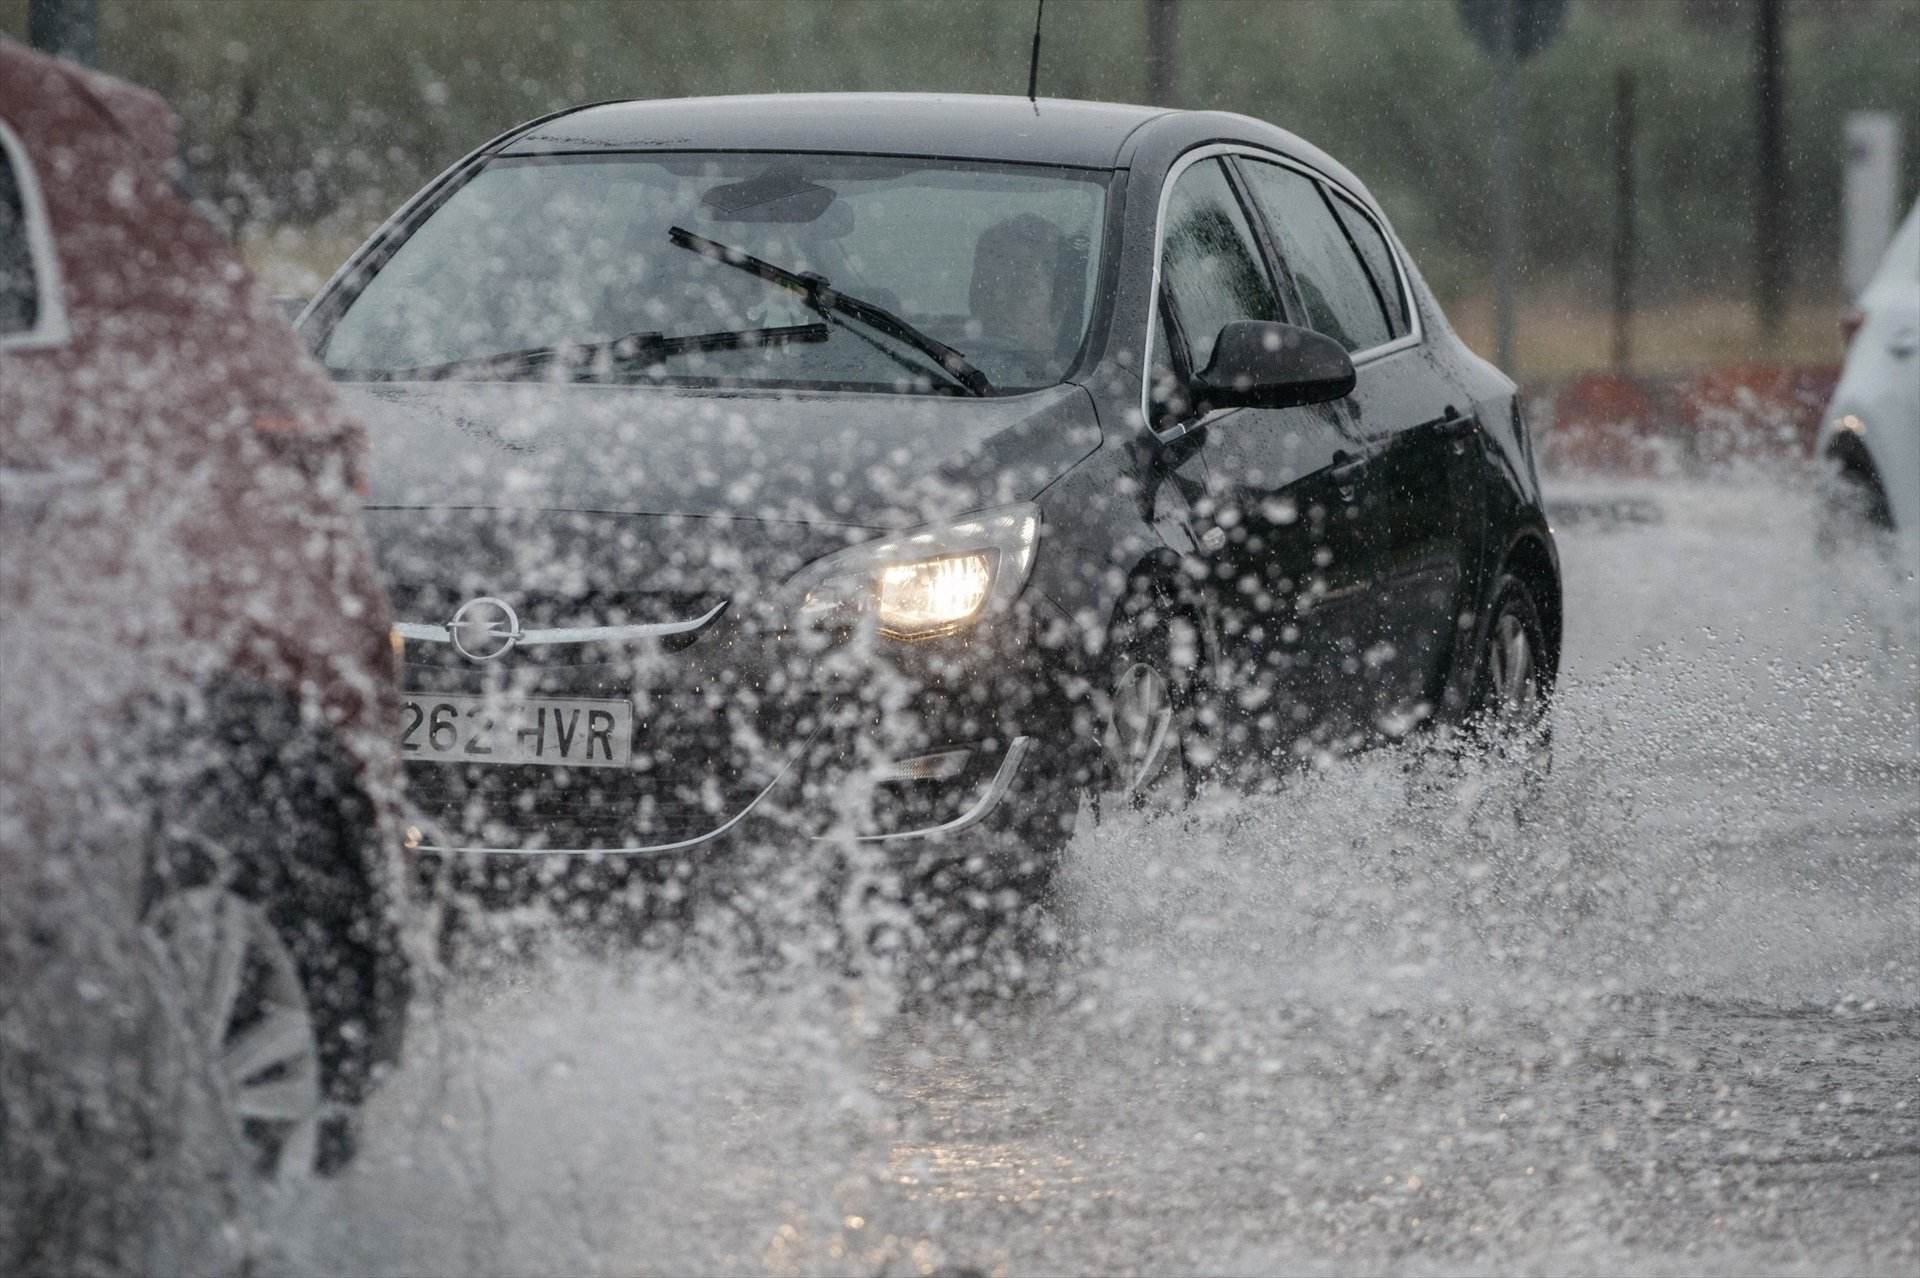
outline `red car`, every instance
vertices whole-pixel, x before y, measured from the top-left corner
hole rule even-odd
[[[396,663],[389,614],[358,519],[363,434],[230,247],[176,190],[172,115],[156,96],[0,39],[0,612],[0,1144],[0,1178],[15,1195],[78,1173],[66,1145],[121,1130],[102,1118],[75,1128],[61,1115],[117,1113],[153,1100],[177,1118],[210,1096],[236,1151],[268,1178],[344,1161],[355,1107],[400,1045],[407,974],[396,927]],[[177,1107],[155,1091],[155,1066],[180,1064]],[[36,1227],[70,1227],[48,1200]]]

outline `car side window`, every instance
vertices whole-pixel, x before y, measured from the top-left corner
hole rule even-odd
[[[1186,339],[1189,364],[1194,371],[1206,368],[1220,328],[1233,320],[1280,320],[1285,318],[1251,226],[1219,160],[1210,158],[1190,166],[1177,179],[1166,209],[1161,275],[1163,292]]]
[[[1391,249],[1378,225],[1354,203],[1336,191],[1328,191],[1330,200],[1353,245],[1357,248],[1387,314],[1392,338],[1406,336],[1411,330],[1405,295]]]
[[[1311,326],[1343,344],[1350,353],[1386,343],[1392,336],[1387,314],[1373,282],[1316,181],[1293,169],[1258,161],[1243,161],[1243,169],[1254,198],[1284,256],[1297,285]]]
[[[0,146],[0,337],[28,333],[34,329],[39,313],[38,289],[27,225],[23,185],[5,148]]]

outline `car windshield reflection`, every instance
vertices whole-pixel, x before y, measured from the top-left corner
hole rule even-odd
[[[1063,381],[1085,344],[1095,294],[1107,175],[1057,167],[825,155],[747,154],[502,158],[485,165],[422,222],[343,312],[321,345],[324,362],[340,380],[425,380],[449,374],[491,380],[571,380],[593,361],[509,358],[522,352],[606,351],[594,380],[606,380],[621,342],[643,335],[618,378],[686,385],[742,385],[951,394],[1031,390]],[[820,322],[833,319],[824,341],[701,341],[707,334],[794,331]],[[748,259],[780,265],[779,273],[738,269]],[[693,243],[724,243],[729,253],[686,252]]]

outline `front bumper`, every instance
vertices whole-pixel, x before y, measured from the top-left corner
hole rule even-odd
[[[730,614],[677,650],[653,640],[554,645],[501,663],[475,665],[442,644],[409,642],[405,658],[408,694],[627,698],[635,708],[631,761],[624,769],[409,762],[406,848],[433,862],[573,858],[668,861],[709,856],[733,840],[870,843],[909,858],[937,858],[996,839],[1032,847],[1064,835],[1062,764],[1071,759],[1071,712],[1029,618],[1016,610],[961,636],[908,644],[890,641],[822,646]]]
[[[705,830],[664,841],[608,846],[551,846],[539,841],[512,846],[487,846],[452,821],[426,816],[416,808],[411,812],[403,847],[409,852],[513,857],[540,856],[596,857],[619,856],[662,856],[689,851],[724,837],[749,820],[770,799],[769,807],[781,807],[781,798],[800,789],[796,767],[805,749],[788,758],[770,783],[730,814],[724,809],[716,813],[717,823]],[[989,821],[1012,791],[1034,740],[1021,734],[1007,742],[986,780],[953,816],[934,820],[923,815],[933,805],[921,804],[917,824],[906,796],[895,798],[903,819],[889,823],[896,828],[857,828],[811,834],[814,840],[842,838],[858,843],[935,839],[961,833]]]

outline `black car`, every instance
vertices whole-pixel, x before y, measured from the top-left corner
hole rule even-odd
[[[754,828],[791,847],[819,838],[1035,895],[1084,814],[1215,783],[1258,784],[1303,763],[1430,728],[1496,722],[1541,732],[1562,635],[1558,564],[1513,383],[1460,343],[1364,185],[1335,160],[1283,130],[1233,114],[976,96],[822,95],[611,103],[557,113],[492,140],[421,191],[346,264],[304,317],[304,333],[368,418],[375,457],[367,514],[406,640],[403,742],[416,818],[408,842],[497,892],[569,866],[705,865]]]

